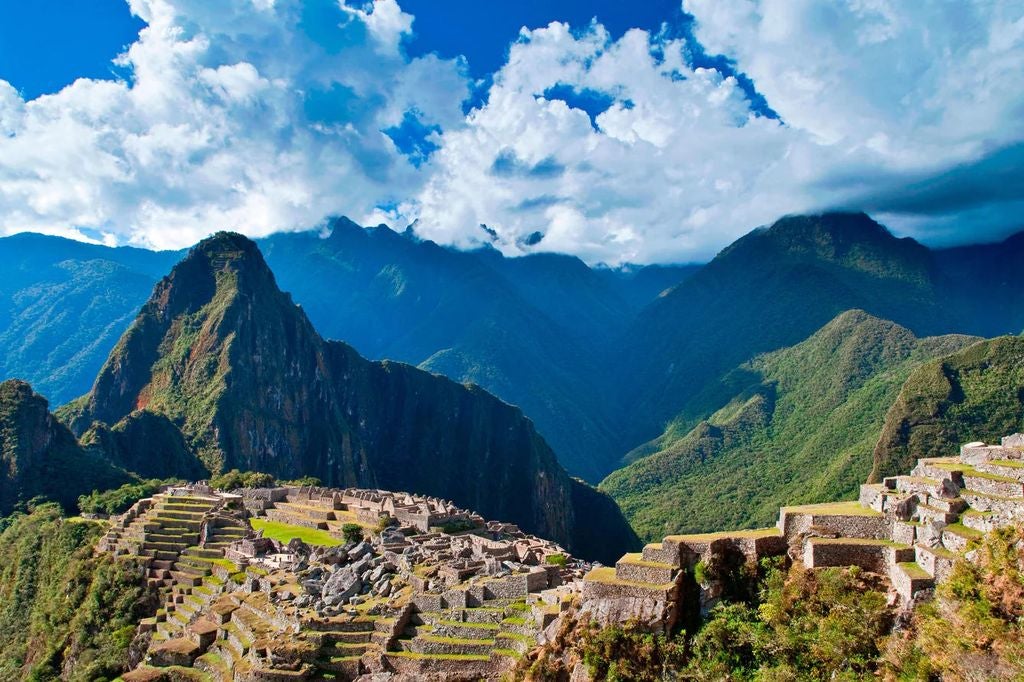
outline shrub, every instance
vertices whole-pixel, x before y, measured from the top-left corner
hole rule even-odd
[[[211,477],[210,484],[213,488],[224,490],[231,490],[241,488],[250,488],[271,487],[276,484],[275,478],[271,475],[266,473],[249,471],[245,472],[241,472],[237,469],[232,469],[231,471]]]
[[[771,567],[762,584],[759,604],[724,604],[713,609],[707,622],[694,639],[690,671],[699,678],[712,679],[723,677],[769,679],[841,679],[872,674],[881,659],[878,644],[891,627],[892,616],[878,578],[863,573],[858,569],[831,568],[818,571],[808,571],[798,564],[787,572]]]
[[[342,534],[346,543],[356,543],[361,542],[364,538],[363,528],[359,525],[354,523],[347,523],[342,526]]]
[[[614,682],[655,682],[676,677],[675,673],[685,661],[685,647],[682,637],[668,638],[663,635],[643,632],[634,621],[624,625],[601,628],[592,627],[585,629],[582,644],[583,659],[593,679]]]
[[[895,634],[889,638],[886,655],[887,672],[901,679],[1024,679],[1024,526],[997,530],[987,534],[977,551],[975,563],[962,558],[957,561],[950,576],[937,589],[936,600],[918,607],[908,632]]]
[[[280,485],[302,487],[321,486],[322,482],[319,478],[312,476],[305,476],[297,479],[284,481],[280,481]]]
[[[28,514],[18,514],[0,537],[4,560],[0,573],[0,624],[0,680],[83,680],[114,679],[126,670],[129,646],[139,619],[154,614],[159,601],[155,591],[147,587],[140,565],[132,559],[114,558],[110,554],[93,555],[93,545],[103,531],[102,524],[64,519],[57,504],[35,505]]]

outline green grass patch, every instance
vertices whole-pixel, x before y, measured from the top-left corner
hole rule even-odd
[[[898,564],[909,577],[913,579],[928,579],[932,577],[918,564],[915,562],[902,562]]]
[[[264,537],[286,543],[293,539],[297,538],[310,545],[314,545],[331,547],[341,545],[343,542],[326,531],[262,519],[252,519],[251,523],[255,531],[263,531]]]
[[[873,517],[882,516],[881,513],[863,506],[857,501],[841,502],[803,505],[795,506],[783,507],[783,510],[787,513],[822,515],[851,516],[864,516]]]
[[[961,537],[971,540],[979,539],[985,535],[981,532],[965,526],[961,523],[954,523],[946,526],[945,529]]]

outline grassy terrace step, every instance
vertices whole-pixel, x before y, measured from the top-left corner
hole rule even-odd
[[[961,492],[961,497],[967,499],[971,497],[975,497],[998,502],[1022,502],[1022,497],[1012,497],[987,493],[974,489],[964,488]]]
[[[205,669],[209,672],[217,674],[222,679],[227,680],[231,680],[231,665],[224,657],[217,653],[210,651],[196,658],[196,669]]]
[[[664,584],[646,583],[632,581],[622,580],[616,577],[616,572],[615,568],[609,567],[601,567],[593,569],[584,576],[584,581],[593,583],[615,585],[631,586],[654,591],[669,590],[675,587],[674,583],[669,582]]]
[[[641,553],[631,553],[623,556],[616,564],[615,570],[617,578],[629,581],[658,584],[672,582],[677,568],[671,563],[644,560]]]
[[[769,528],[723,531],[699,534],[669,535],[664,539],[680,543],[699,543],[710,542],[721,539],[735,538],[740,539],[757,539],[767,537],[776,537],[782,535],[776,526]]]
[[[369,643],[374,630],[362,630],[360,631],[323,631],[319,633],[323,638],[323,642],[327,645],[341,642],[355,644]]]
[[[173,679],[185,682],[212,682],[211,676],[204,671],[180,666],[172,666],[156,668],[141,664],[138,668],[124,675],[121,679],[125,682],[145,682],[158,679]]]
[[[807,540],[813,544],[836,545],[847,545],[870,546],[886,547],[896,549],[910,549],[910,546],[885,539],[853,538],[835,538],[813,537]]]
[[[287,543],[294,538],[298,538],[310,545],[329,546],[337,546],[342,544],[342,540],[323,530],[313,529],[302,526],[260,519],[252,519],[253,530],[263,530],[264,537]]]
[[[492,638],[485,639],[475,638],[468,638],[446,637],[429,634],[425,634],[418,637],[420,639],[431,642],[445,644],[473,646],[493,646],[496,641]]]
[[[437,660],[460,661],[490,661],[490,655],[456,654],[429,654],[401,651],[403,652],[387,651],[384,656],[393,657],[414,659],[421,660]]]
[[[215,506],[219,503],[219,499],[215,497],[208,497],[188,495],[168,495],[163,494],[154,496],[154,502],[157,503],[168,501],[172,501],[176,503],[197,504],[202,504],[211,507]]]
[[[918,544],[914,546],[926,553],[930,553],[947,560],[952,561],[956,560],[958,556],[956,553],[944,547],[938,546],[934,547]]]
[[[461,627],[472,629],[477,629],[485,631],[496,631],[500,629],[500,625],[496,623],[479,623],[441,619],[435,621],[435,625],[441,625]]]
[[[847,516],[881,517],[882,513],[863,506],[857,501],[812,504],[782,507],[782,510],[788,514],[807,514],[816,515]]]
[[[916,580],[927,580],[933,577],[916,562],[901,562],[897,564],[902,571],[910,578]]]

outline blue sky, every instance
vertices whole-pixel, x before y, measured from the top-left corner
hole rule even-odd
[[[144,23],[132,14],[125,0],[63,0],[53,3],[0,0],[0,74],[29,98],[55,92],[80,77],[107,78],[119,72],[110,62],[135,40]],[[507,58],[508,45],[515,40],[521,27],[539,28],[557,20],[580,26],[596,17],[617,37],[630,28],[658,30],[664,21],[680,22],[683,16],[679,3],[672,0],[646,0],[638,3],[613,0],[554,2],[547,0],[518,0],[514,2],[481,2],[477,0],[407,0],[401,7],[417,17],[416,32],[403,44],[411,57],[434,52],[446,58],[465,56],[474,78],[485,79],[499,69]]]
[[[836,209],[869,211],[896,231],[937,245],[997,238],[1024,227],[1020,164],[1024,154],[1024,10],[1018,3],[965,2],[953,4],[842,0],[643,0],[475,2],[468,0],[100,0],[0,1],[0,216],[0,233],[33,230],[116,243],[178,248],[225,227],[253,234],[314,228],[332,214],[416,229],[422,236],[465,248],[490,243],[510,254],[547,250],[574,253],[591,262],[667,262],[705,259],[744,232],[787,213]]]
[[[0,75],[29,98],[44,94],[56,92],[77,78],[110,78],[116,71],[110,62],[135,40],[144,23],[132,14],[124,0],[62,0],[56,3],[35,2],[20,0],[0,0]]]

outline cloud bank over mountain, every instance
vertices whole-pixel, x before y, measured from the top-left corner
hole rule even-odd
[[[593,263],[703,260],[744,232],[783,214],[838,208],[870,211],[899,232],[939,244],[993,238],[1023,226],[1024,88],[1024,8],[1008,3],[807,2],[684,0],[693,23],[613,36],[599,24],[523,29],[489,84],[472,82],[465,61],[407,56],[402,43],[416,28],[415,19],[392,0],[359,7],[330,0],[230,0],[213,6],[200,0],[130,0],[131,10],[149,24],[119,60],[132,76],[127,81],[80,80],[58,92],[28,101],[0,80],[0,208],[3,232],[34,230],[105,241],[161,247],[182,247],[219,228],[255,235],[313,227],[335,214],[414,228],[424,237],[465,247],[491,242],[506,253],[545,250],[576,254]],[[702,68],[699,55],[721,55],[733,69]],[[467,99],[481,86],[488,90],[475,107]]]

